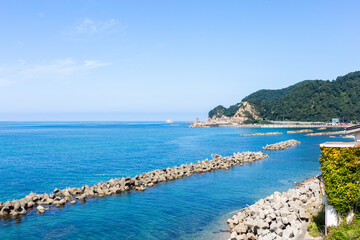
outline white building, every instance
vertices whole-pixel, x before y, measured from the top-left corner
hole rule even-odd
[[[335,125],[340,123],[339,118],[332,118],[332,124]]]

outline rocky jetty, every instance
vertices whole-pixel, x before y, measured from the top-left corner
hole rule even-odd
[[[190,128],[209,128],[211,127],[207,124],[202,122],[195,122],[188,127]]]
[[[243,209],[227,221],[231,234],[230,240],[257,239],[267,240],[280,239],[302,239],[306,232],[307,226],[310,218],[310,214],[317,211],[322,205],[321,181],[316,177],[299,184],[300,186],[282,193],[276,192],[250,206]]]
[[[347,133],[344,131],[334,131],[332,132],[326,132],[310,133],[306,134],[306,136],[315,136],[330,135],[342,135]]]
[[[266,158],[269,156],[261,152],[244,152],[242,153],[234,153],[233,156],[223,157],[219,155],[213,155],[213,159],[209,160],[199,161],[196,163],[184,164],[170,168],[159,169],[131,177],[114,178],[106,182],[101,182],[95,185],[91,186],[86,185],[79,188],[67,188],[62,190],[55,188],[53,192],[49,194],[40,194],[32,193],[21,199],[10,201],[4,203],[0,202],[0,217],[14,217],[20,215],[24,215],[31,209],[35,207],[39,214],[43,214],[50,209],[44,206],[52,205],[58,207],[64,206],[67,203],[74,205],[79,201],[85,202],[87,198],[94,197],[100,197],[127,192],[133,190],[140,191],[144,191],[148,188],[162,182],[174,180],[190,176],[195,173],[203,173],[220,169],[228,169],[237,165],[241,165]]]
[[[272,151],[277,150],[284,150],[288,148],[296,146],[297,144],[301,144],[301,142],[296,140],[292,140],[294,139],[290,140],[289,140],[273,144],[267,145],[261,149],[264,150],[268,150]]]
[[[260,133],[248,134],[238,135],[241,137],[253,136],[257,136],[272,135],[281,135],[284,133],[278,132],[270,132],[268,133]]]
[[[288,131],[287,132],[288,134],[301,133],[310,133],[314,131],[310,129],[302,129],[302,130]]]
[[[218,118],[211,119],[209,118],[204,121],[200,121],[198,118],[188,127],[191,128],[201,128],[220,127],[230,127],[235,126],[238,124],[230,121],[229,120],[229,119],[225,117],[224,117],[217,119]]]
[[[349,138],[354,139],[356,137],[353,135],[344,135],[346,136],[342,136],[342,138]]]

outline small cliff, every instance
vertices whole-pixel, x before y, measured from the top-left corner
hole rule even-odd
[[[251,121],[255,120],[259,120],[263,119],[259,116],[259,114],[256,110],[253,105],[246,101],[239,104],[239,108],[233,117],[231,117],[231,121],[233,122],[240,123],[244,123],[244,122],[249,120]]]
[[[245,101],[230,107],[230,111],[222,106],[219,106],[214,109],[213,109],[211,115],[209,112],[209,120],[213,121],[214,122],[222,122],[224,121],[232,123],[243,123],[247,121],[261,120],[263,118],[260,117],[258,112],[251,103]]]

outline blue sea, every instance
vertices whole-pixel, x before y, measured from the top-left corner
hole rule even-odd
[[[319,136],[309,137],[302,134],[286,134],[287,129],[231,128],[187,128],[191,123],[177,122],[170,124],[155,122],[0,122],[0,202],[22,198],[31,192],[40,193],[51,193],[54,188],[79,187],[86,185],[91,185],[114,178],[132,176],[156,169],[160,169],[211,158],[211,154],[215,153],[225,156],[244,151],[260,151],[262,146],[290,139],[302,141],[301,145],[282,151],[267,152],[270,158],[250,164],[203,174],[198,174],[179,180],[159,184],[142,192],[133,192],[100,198],[91,198],[85,203],[80,203],[59,208],[53,208],[42,216],[33,211],[20,218],[9,220],[0,220],[0,239],[185,239],[224,239],[228,237],[226,221],[233,214],[227,215],[277,191],[285,191],[289,188],[294,187],[294,183],[319,174],[319,144],[328,141],[353,141],[339,137]],[[239,134],[281,131],[283,135],[269,136],[239,137]]]

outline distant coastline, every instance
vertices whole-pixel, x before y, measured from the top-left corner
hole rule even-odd
[[[353,111],[360,108],[360,103],[358,93],[360,89],[360,71],[355,71],[339,77],[335,81],[313,80],[306,80],[285,88],[275,90],[265,89],[259,90],[247,96],[237,103],[227,108],[221,105],[218,106],[209,111],[208,116],[211,119],[224,119],[239,123],[267,123],[272,120],[281,121],[285,120],[296,121],[311,121],[316,122],[320,121],[343,122],[356,122],[360,117],[359,111]]]
[[[193,122],[194,123],[188,127],[193,128],[198,128],[221,127],[225,127],[248,128],[317,128],[320,130],[319,128],[325,129],[330,128],[344,128],[354,125],[352,124],[336,124],[321,122],[310,122],[276,121],[270,121],[266,124],[262,124],[256,123],[250,124],[238,123],[221,119],[212,119],[208,118],[207,120],[203,121],[197,120]]]

